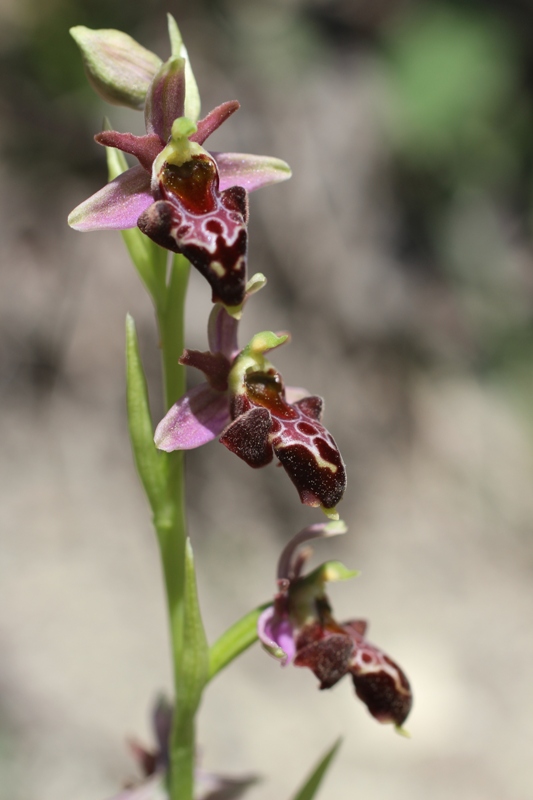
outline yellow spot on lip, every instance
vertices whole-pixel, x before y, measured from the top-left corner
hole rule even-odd
[[[334,475],[338,471],[338,467],[330,462],[323,459],[319,456],[315,456],[315,460],[320,468],[326,468],[330,470]]]
[[[212,261],[210,264],[210,268],[214,271],[217,276],[221,278],[226,274],[226,268],[218,261]]]
[[[337,465],[331,463],[325,460],[317,453],[315,448],[313,448],[313,456],[317,464],[320,469],[329,469],[334,475],[338,470]],[[290,443],[282,444],[278,445],[278,449],[282,449],[293,446],[294,442],[288,442]],[[271,437],[274,438],[277,434],[271,434]]]

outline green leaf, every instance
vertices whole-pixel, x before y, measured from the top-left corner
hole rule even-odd
[[[331,762],[340,746],[342,739],[338,739],[333,746],[325,755],[316,766],[313,771],[309,776],[307,780],[292,800],[312,800],[314,797]]]
[[[165,455],[156,449],[153,439],[153,428],[149,405],[147,386],[139,351],[134,319],[128,314],[126,320],[127,397],[129,431],[137,470],[155,516],[167,503],[167,472]]]
[[[185,73],[185,82],[186,90],[184,116],[195,122],[200,118],[201,106],[200,95],[188,55],[187,50],[185,46],[178,26],[173,16],[168,13],[168,28],[172,55],[181,57],[186,60]]]
[[[388,115],[392,125],[391,132],[399,147],[417,163],[426,161],[434,165],[436,160],[455,161],[465,147],[475,162],[479,157],[478,150],[484,150],[486,140],[499,130],[508,98],[516,91],[518,63],[517,48],[513,49],[512,40],[503,22],[489,14],[476,14],[464,4],[424,3],[414,6],[412,13],[402,15],[397,24],[390,27],[386,34],[391,68],[393,114]]]
[[[199,704],[203,689],[208,680],[209,662],[209,650],[200,611],[197,592],[193,553],[190,539],[187,539],[185,554],[185,574],[183,627],[183,638],[181,654],[181,658],[177,666],[177,691],[180,716],[185,717],[189,714],[192,719]]]
[[[239,620],[226,631],[219,638],[211,647],[209,653],[209,681],[239,655],[257,641],[257,623],[260,615],[271,603],[269,602],[255,608]]]
[[[144,285],[156,304],[163,296],[165,290],[166,268],[168,252],[157,245],[137,228],[122,230],[122,236],[132,261]],[[113,180],[128,169],[128,164],[123,152],[115,148],[105,147],[109,180]],[[111,128],[109,121],[105,118],[103,127],[107,130]]]

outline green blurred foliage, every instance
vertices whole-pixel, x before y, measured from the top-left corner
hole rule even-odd
[[[502,157],[506,170],[513,153],[510,141],[514,119],[502,115],[502,111],[517,112],[507,101],[516,96],[519,70],[518,55],[506,26],[494,19],[437,5],[430,5],[403,19],[388,35],[390,62],[393,70],[392,85],[395,116],[392,131],[396,145],[412,162],[448,166],[477,167],[477,163],[494,165]]]
[[[531,208],[533,120],[532,92],[528,82],[528,51],[518,28],[494,5],[491,10],[474,3],[457,4],[443,2],[419,4],[384,30],[382,38],[391,102],[387,123],[394,187],[401,219],[399,248],[404,264],[416,265],[428,279],[440,280],[453,292],[469,342],[464,355],[479,374],[501,377],[511,362],[529,364],[533,337],[533,302],[529,288],[528,267],[521,258],[520,249],[531,246]]]

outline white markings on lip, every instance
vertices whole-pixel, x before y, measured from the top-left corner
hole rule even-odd
[[[201,236],[195,234],[193,225],[185,221],[185,217],[180,210],[173,209],[175,221],[170,230],[170,235],[175,239],[178,246],[189,245],[197,246],[212,255],[216,253],[218,246],[218,238],[221,237],[228,248],[233,246],[241,232],[246,230],[245,225],[236,222],[232,227],[231,236],[227,224],[217,216],[219,209],[201,221],[199,227]],[[206,226],[213,220],[220,224],[221,228],[217,233],[211,230]],[[243,259],[242,255],[239,260]]]

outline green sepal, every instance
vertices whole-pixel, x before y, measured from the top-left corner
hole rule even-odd
[[[209,671],[209,650],[200,610],[198,598],[193,553],[190,539],[187,539],[185,551],[183,629],[181,656],[177,663],[176,684],[180,716],[184,717],[188,715],[192,718],[197,710],[205,684],[207,683]]]
[[[227,629],[211,647],[209,653],[209,681],[237,657],[256,642],[258,638],[257,625],[260,615],[272,602],[261,605],[251,611]]]
[[[140,356],[134,319],[128,314],[126,318],[126,348],[128,421],[131,442],[137,470],[155,517],[167,503],[167,466],[164,454],[156,449],[153,439],[153,427],[151,418],[146,380]]]
[[[120,231],[131,259],[145,287],[156,304],[161,301],[165,290],[166,266],[169,252],[160,247],[137,228],[133,228]],[[116,148],[105,147],[109,181],[113,180],[128,169],[128,164],[123,152]],[[104,129],[109,130],[111,126],[106,118],[104,124]]]
[[[315,796],[322,781],[328,769],[340,746],[342,740],[340,737],[330,749],[318,763],[296,795],[293,796],[292,800],[312,800]]]
[[[77,26],[70,29],[70,33],[79,47],[90,84],[103,99],[112,104],[124,106],[137,110],[143,109],[147,92],[151,82],[161,64],[161,58],[145,48],[124,32],[112,29],[93,30],[83,26]]]
[[[177,24],[173,16],[168,13],[168,29],[172,55],[184,58],[186,62],[185,69],[185,81],[186,91],[184,109],[184,115],[195,122],[199,119],[201,111],[201,105],[200,96],[198,88],[187,51]]]

